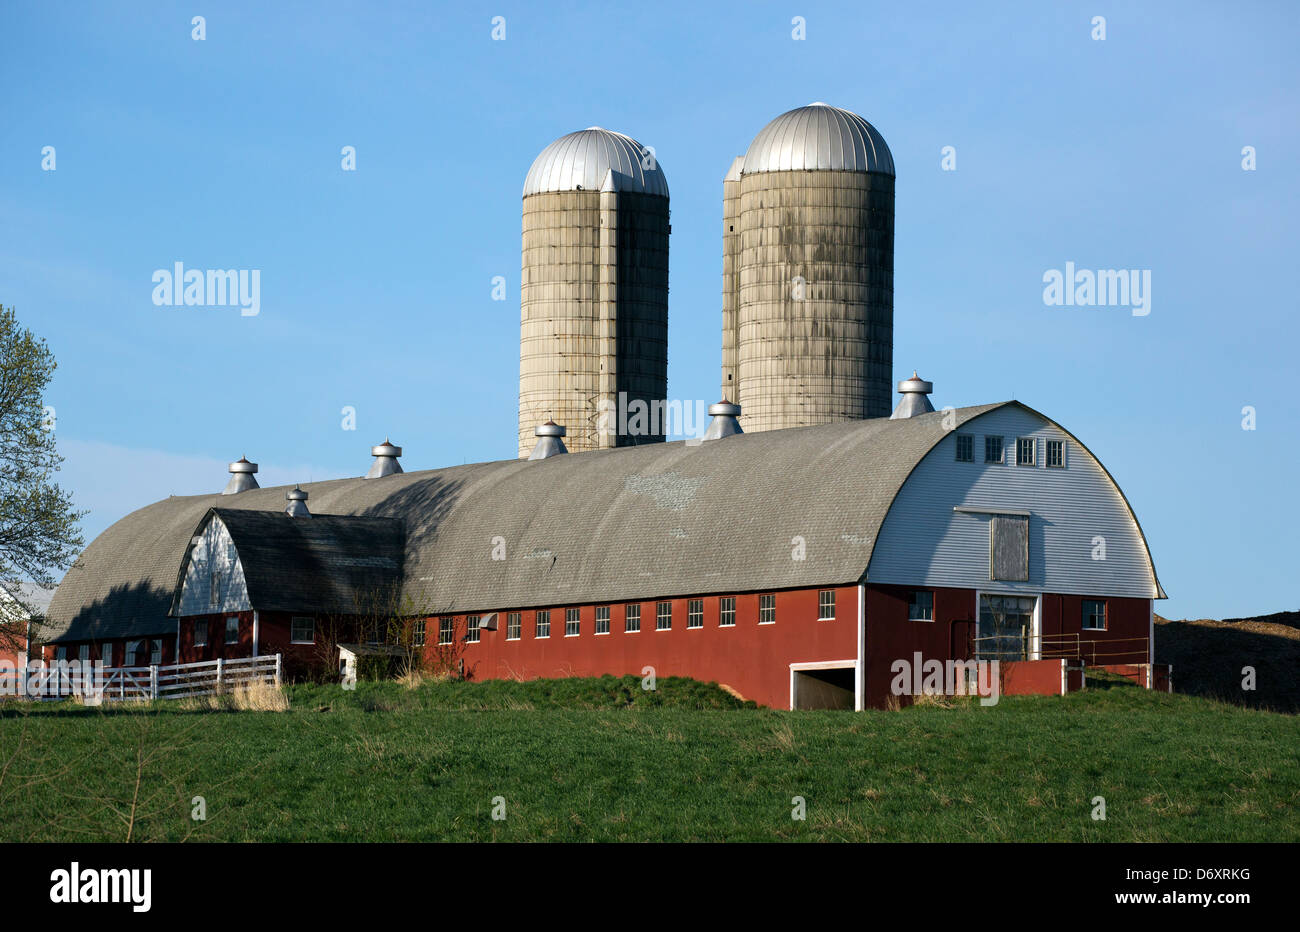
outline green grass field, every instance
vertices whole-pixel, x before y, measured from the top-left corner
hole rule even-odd
[[[643,693],[636,678],[482,683],[362,684],[352,693],[335,686],[291,686],[289,711],[185,711],[174,702],[127,708],[9,704],[0,708],[0,839],[12,841],[253,841],[452,840],[671,841],[694,840],[995,841],[1300,841],[1300,718],[1114,684],[1065,697],[1006,698],[995,708],[918,706],[901,711],[791,713],[746,707],[716,688],[686,680],[660,679],[656,693]],[[195,796],[205,797],[206,821],[191,819]],[[795,796],[806,799],[806,820],[792,819]],[[1091,818],[1097,795],[1105,798],[1106,820]],[[505,820],[493,820],[494,797],[504,797]]]

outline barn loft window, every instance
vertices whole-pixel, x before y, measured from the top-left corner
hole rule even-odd
[[[220,570],[213,566],[210,572],[210,606],[214,607],[220,604],[219,596],[220,592],[222,575]]]
[[[294,616],[291,620],[291,643],[300,644],[314,644],[314,618],[307,616]]]
[[[193,645],[196,647],[203,647],[207,646],[208,640],[208,623],[206,619],[199,619],[194,622]]]
[[[702,628],[704,616],[702,599],[694,599],[688,601],[688,628]]]
[[[225,639],[225,644],[236,644],[239,639],[239,620],[237,616],[230,616],[226,618]]]
[[[818,620],[834,620],[836,607],[835,604],[835,590],[821,590],[819,593],[819,605]]]
[[[736,618],[736,597],[725,597],[720,599],[720,608],[719,627],[725,627],[735,626]]]
[[[625,633],[636,633],[640,631],[641,617],[641,608],[640,604],[629,604],[625,606]]]
[[[1082,626],[1084,630],[1106,630],[1107,626],[1106,607],[1106,602],[1101,600],[1082,600]]]
[[[565,637],[575,637],[580,635],[580,609],[576,608],[566,608],[565,633]]]
[[[1029,521],[1027,516],[996,514],[990,519],[990,580],[1028,581],[1029,544]]]
[[[1000,436],[985,436],[985,455],[984,459],[985,463],[1001,464],[1003,461],[1003,438]]]
[[[672,627],[672,605],[671,601],[662,601],[657,603],[656,612],[656,630],[670,630]]]
[[[548,610],[540,610],[535,613],[535,638],[549,638],[550,634],[550,614]]]
[[[933,591],[924,590],[922,591],[913,591],[910,596],[908,612],[908,619],[914,621],[934,621],[933,596]]]
[[[1064,468],[1065,464],[1064,449],[1064,440],[1048,440],[1046,446],[1046,466],[1050,468]]]
[[[522,629],[521,616],[520,612],[507,613],[507,640],[517,640],[521,639]]]
[[[423,618],[414,620],[412,634],[412,642],[414,647],[423,647],[425,643],[427,631],[427,620]]]
[[[1018,466],[1034,466],[1036,462],[1036,448],[1037,444],[1035,438],[1018,438],[1016,444],[1016,462]]]
[[[606,635],[610,633],[610,606],[607,605],[603,606],[597,606],[595,610],[595,634],[600,635]]]
[[[956,451],[955,458],[957,462],[974,462],[973,449],[973,437],[968,434],[958,434],[956,437]]]
[[[773,624],[776,620],[776,609],[775,594],[760,594],[759,601],[759,624]]]

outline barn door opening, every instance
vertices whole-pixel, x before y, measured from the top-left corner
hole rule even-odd
[[[979,617],[976,641],[976,659],[1008,661],[1035,659],[1037,648],[1035,621],[1037,597],[994,595],[981,594],[979,598]]]
[[[856,675],[855,662],[851,660],[819,663],[791,664],[791,709],[844,709],[851,710],[855,709]]]

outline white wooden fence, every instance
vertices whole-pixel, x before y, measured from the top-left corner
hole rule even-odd
[[[26,698],[52,700],[80,697],[93,701],[109,701],[171,699],[208,695],[242,686],[263,683],[277,687],[281,685],[282,662],[280,653],[269,656],[208,661],[183,664],[99,668],[98,675],[70,676],[56,665],[44,664],[38,669],[18,670],[15,675],[27,677],[24,691]]]

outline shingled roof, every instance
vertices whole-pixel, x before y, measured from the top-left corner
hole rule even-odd
[[[562,455],[540,461],[512,460],[398,474],[371,480],[356,478],[306,484],[314,513],[390,518],[405,523],[404,595],[430,614],[718,593],[856,583],[864,576],[880,526],[902,484],[927,452],[952,428],[1013,401],[893,420],[882,418],[738,435],[702,443],[676,442]],[[175,620],[167,617],[181,564],[196,528],[211,507],[273,512],[281,522],[285,489],[254,489],[223,498],[220,494],[169,498],[134,512],[106,530],[88,546],[56,591],[47,620],[47,640],[120,637],[175,631]],[[792,559],[793,538],[805,541],[805,560]],[[492,558],[497,543],[505,543],[505,560]]]
[[[404,522],[390,518],[325,515],[297,519],[282,512],[211,508],[200,522],[182,559],[170,614],[179,614],[182,584],[197,541],[210,521],[220,520],[228,532],[238,555],[251,608],[263,611],[299,611],[317,613],[347,613],[358,609],[383,592],[396,591],[401,583],[405,531]]]

